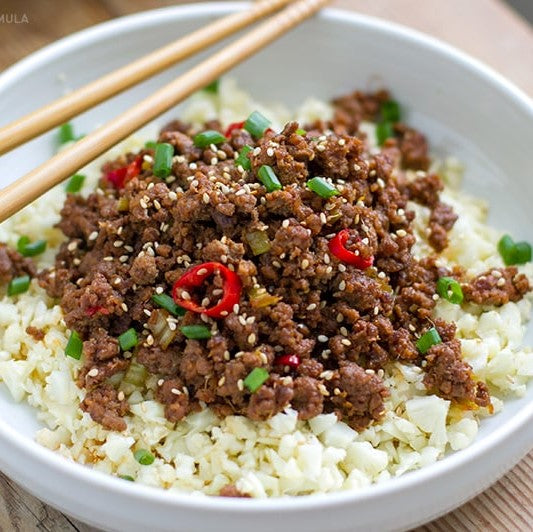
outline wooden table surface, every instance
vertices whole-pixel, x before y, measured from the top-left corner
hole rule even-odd
[[[513,81],[533,98],[533,29],[500,0],[336,0],[334,5],[395,21],[431,34],[460,48],[485,62]],[[25,14],[29,22],[16,24],[0,24],[0,71],[29,53],[53,41],[70,33],[117,16],[183,2],[167,0],[40,0],[0,0],[0,14],[17,13],[20,19]],[[422,527],[416,531],[474,531],[533,530],[533,451],[495,485],[453,512]],[[0,473],[0,530],[4,532],[16,531],[95,532],[93,528],[78,522],[43,504]]]

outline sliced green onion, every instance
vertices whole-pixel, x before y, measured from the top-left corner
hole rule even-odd
[[[392,123],[387,121],[377,123],[376,128],[376,137],[378,145],[382,146],[386,140],[386,139],[390,138],[394,136],[394,132],[393,130]]]
[[[530,244],[524,241],[515,243],[509,235],[504,235],[498,243],[498,250],[506,266],[517,264],[523,264],[531,261],[532,253]]]
[[[243,382],[244,386],[252,393],[254,393],[260,388],[262,384],[268,380],[269,376],[268,371],[264,368],[260,368],[256,367],[250,372]]]
[[[155,458],[148,450],[142,449],[138,449],[140,450],[135,451],[134,456],[135,460],[142,465],[150,465],[154,462]]]
[[[119,478],[120,478],[127,481],[134,482],[135,480],[132,476],[128,475],[120,475]]]
[[[24,293],[24,292],[28,291],[31,281],[29,275],[22,276],[12,279],[8,285],[7,292],[7,296],[12,296]]]
[[[147,141],[144,146],[148,149],[155,149],[157,145],[157,142],[155,141]]]
[[[531,261],[532,257],[532,249],[530,244],[524,241],[515,243],[514,256],[514,264],[523,264]]]
[[[246,144],[240,151],[238,157],[235,159],[235,163],[237,166],[241,165],[243,169],[248,171],[251,170],[251,162],[248,156],[249,153],[253,151],[252,147]]]
[[[295,133],[298,135],[303,136],[305,136],[307,133],[307,131],[303,129],[297,129]]]
[[[315,177],[307,181],[307,187],[314,192],[324,199],[328,199],[332,197],[340,194],[339,190],[325,179],[326,178],[320,177]]]
[[[454,279],[450,277],[440,277],[437,282],[437,291],[440,296],[450,302],[454,304],[461,304],[463,300],[463,292],[460,284]]]
[[[203,325],[190,325],[186,326],[182,326],[180,329],[184,336],[190,339],[207,339],[211,338],[211,332],[209,328]]]
[[[222,143],[227,140],[223,134],[218,131],[212,130],[208,130],[197,134],[194,138],[194,145],[199,148],[203,149],[208,147],[212,144],[217,145]]]
[[[123,351],[129,351],[134,347],[138,345],[138,338],[135,329],[131,328],[125,332],[118,337],[118,339],[120,346]]]
[[[440,336],[435,327],[432,327],[421,336],[416,342],[416,346],[421,353],[424,354],[433,346],[442,343]]]
[[[258,176],[260,180],[263,184],[267,190],[267,192],[272,192],[276,190],[281,190],[282,186],[278,178],[273,170],[270,166],[262,165],[258,172]]]
[[[79,192],[83,186],[86,178],[85,175],[79,174],[74,174],[69,180],[65,188],[66,192],[74,194]]]
[[[65,123],[59,127],[58,132],[58,144],[62,145],[72,141],[76,140],[73,127],[71,123]]]
[[[264,231],[259,230],[255,230],[245,234],[245,238],[251,248],[252,252],[255,256],[263,254],[270,250],[271,246],[267,233]]]
[[[174,153],[174,149],[172,145],[167,143],[157,143],[155,149],[153,169],[153,174],[159,178],[163,179],[169,176],[171,172],[172,168],[172,160]]]
[[[81,358],[83,347],[83,342],[80,337],[76,331],[71,331],[71,333],[65,349],[65,354],[70,357],[78,360]]]
[[[43,253],[46,249],[47,245],[47,240],[38,240],[32,243],[27,236],[23,236],[19,238],[17,245],[17,249],[19,253],[25,257],[33,257]]]
[[[219,80],[217,79],[212,82],[205,87],[204,88],[203,90],[206,92],[210,93],[217,94],[219,89]]]
[[[186,313],[185,309],[184,309],[175,303],[172,297],[166,294],[154,294],[152,297],[152,301],[170,313],[176,316],[182,316]]]
[[[269,127],[271,123],[267,118],[257,111],[254,111],[248,118],[245,122],[244,129],[250,133],[256,139],[260,138]]]
[[[401,116],[400,107],[398,103],[392,99],[381,104],[381,113],[383,121],[396,122],[400,121]]]

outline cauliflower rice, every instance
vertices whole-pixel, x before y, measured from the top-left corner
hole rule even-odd
[[[426,391],[421,368],[394,362],[384,377],[391,394],[385,401],[387,412],[382,421],[358,433],[331,414],[320,415],[307,422],[298,421],[296,411],[289,409],[264,422],[254,422],[240,415],[219,419],[208,409],[190,415],[175,426],[164,418],[163,406],[153,398],[154,376],[149,378],[145,389],[135,389],[129,398],[132,413],[126,418],[128,427],[123,434],[106,430],[78,407],[85,393],[74,382],[80,363],[63,354],[69,336],[60,309],[33,280],[30,291],[17,297],[0,299],[0,378],[16,401],[26,401],[36,408],[38,419],[46,426],[37,433],[36,441],[66,457],[110,474],[133,477],[137,482],[181,492],[215,495],[227,484],[234,484],[240,492],[256,497],[311,494],[361,488],[430,464],[451,452],[465,448],[475,440],[481,419],[491,414],[485,409],[466,411]],[[476,377],[489,384],[495,413],[501,410],[505,396],[522,396],[533,373],[533,352],[522,344],[531,309],[531,295],[516,303],[508,303],[499,308],[452,304],[440,299],[434,315],[456,323],[464,359],[472,365]],[[462,170],[458,163],[448,159],[438,169],[447,186],[442,197],[460,216],[450,235],[450,244],[442,256],[443,265],[461,264],[471,276],[503,265],[496,245],[502,234],[486,225],[487,204],[459,192]],[[256,108],[273,120],[275,128],[292,118],[306,123],[331,113],[329,105],[315,100],[306,102],[293,118],[284,108],[268,108],[254,102],[230,80],[223,80],[218,95],[199,93],[192,98],[182,118],[198,123],[217,117],[225,124],[239,120]],[[49,249],[40,258],[39,267],[52,266],[56,250],[63,237],[54,226],[65,198],[64,186],[56,188],[0,226],[0,240],[14,246],[21,235],[49,240]],[[142,146],[141,133],[124,141],[84,170],[87,178],[83,191],[87,193],[95,186],[102,160]],[[416,255],[429,253],[425,231],[429,210],[415,204],[417,236]],[[157,457],[151,466],[140,465],[133,456],[136,449],[148,449]],[[37,342],[25,332],[29,325],[46,331],[42,342]],[[529,264],[519,268],[533,280],[533,266]],[[370,124],[366,126],[370,139],[375,137]]]

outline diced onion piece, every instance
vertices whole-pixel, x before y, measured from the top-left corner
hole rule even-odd
[[[135,386],[139,387],[143,386],[146,380],[147,374],[146,368],[142,365],[132,360],[127,371],[123,378],[123,382]]]
[[[165,349],[173,342],[177,334],[177,329],[171,330],[169,323],[169,318],[171,317],[168,311],[163,309],[155,309],[151,314],[150,318],[147,324],[148,329],[151,331],[154,338],[158,345]]]
[[[281,299],[281,297],[269,294],[265,288],[261,287],[262,288],[252,288],[249,293],[249,297],[252,308],[262,308],[273,305],[277,304]]]
[[[265,231],[257,230],[246,234],[245,237],[251,249],[253,254],[257,256],[265,253],[270,250],[271,246],[268,236]]]

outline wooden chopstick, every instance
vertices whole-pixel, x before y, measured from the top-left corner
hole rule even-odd
[[[125,90],[230,35],[284,6],[294,0],[259,0],[248,9],[231,14],[206,26],[84,86],[44,107],[21,118],[0,129],[0,155],[57,126],[66,122],[73,117]]]
[[[62,151],[40,166],[0,191],[0,222],[4,220],[74,173],[79,169],[144,125],[160,115],[196,91],[202,88],[294,27],[326,5],[331,0],[298,0],[282,11],[173,81],[70,147]]]

